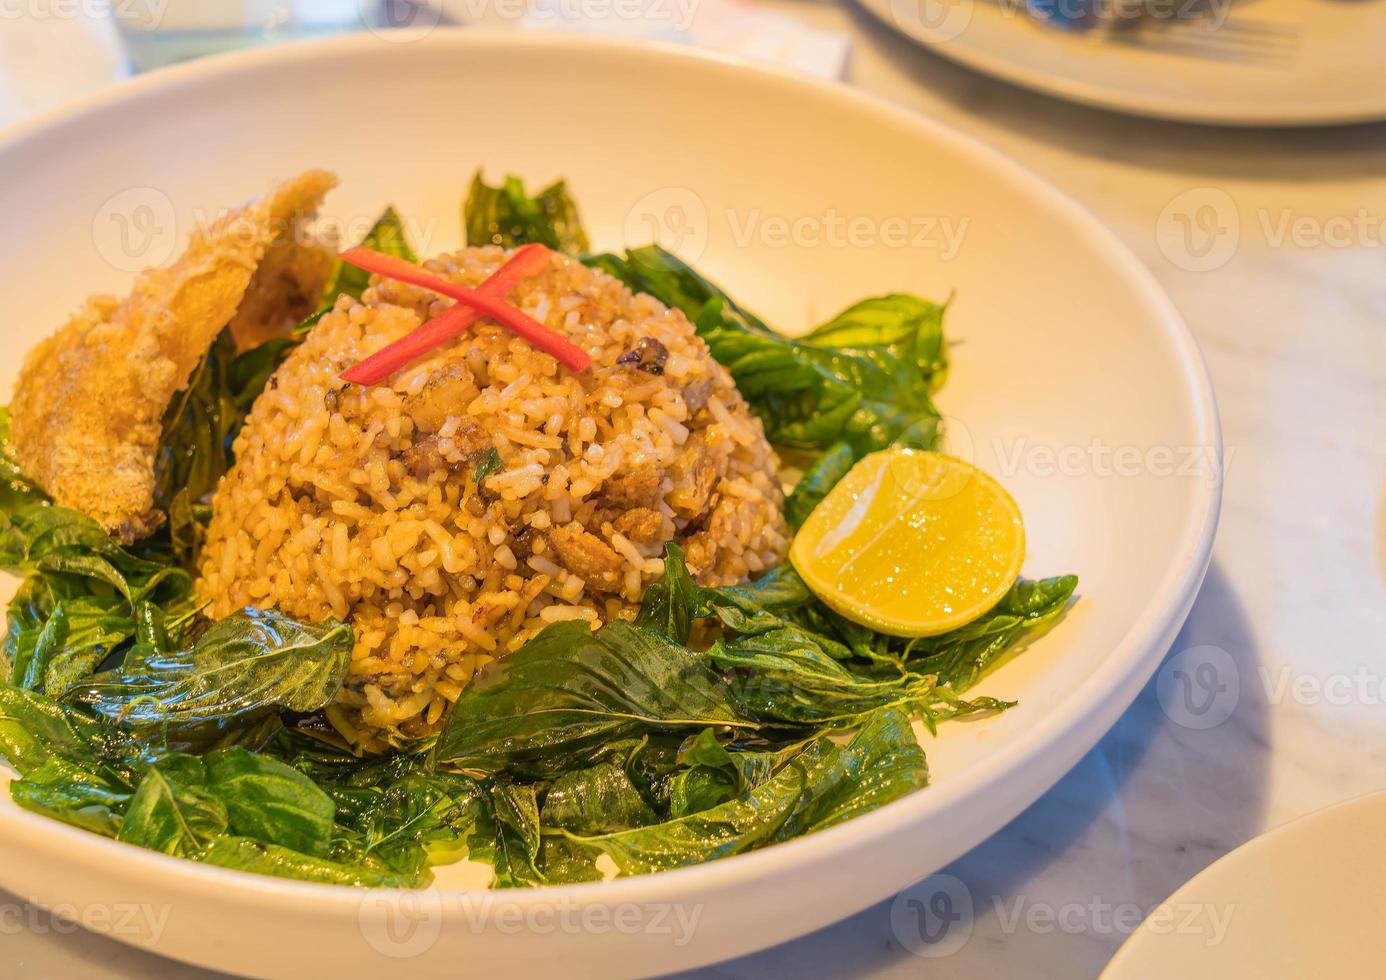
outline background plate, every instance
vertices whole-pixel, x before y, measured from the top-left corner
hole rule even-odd
[[[1379,55],[1386,43],[1386,21],[1377,0],[1169,0],[1160,7],[1180,14],[1173,27],[1152,45],[1130,46],[1036,24],[1025,12],[1024,0],[859,0],[874,15],[936,53],[993,76],[1058,97],[1126,113],[1195,122],[1243,126],[1326,125],[1386,118],[1386,60]],[[1078,9],[1087,0],[1042,0],[1061,9]],[[1192,14],[1203,3],[1213,14]],[[1244,42],[1233,49],[1227,46],[1235,35]]]
[[[1378,793],[1321,810],[1273,830],[1223,857],[1167,898],[1127,941],[1102,975],[1102,980],[1142,980],[1153,977],[1179,977],[1183,980],[1296,980],[1307,976],[1364,977],[1381,975],[1377,938],[1386,912],[1386,893],[1380,885],[1386,875],[1386,851],[1381,846],[1382,827],[1386,825],[1386,793]]]

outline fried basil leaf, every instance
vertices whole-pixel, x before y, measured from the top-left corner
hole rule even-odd
[[[1013,650],[1019,641],[1052,625],[1066,610],[1077,586],[1077,576],[1068,575],[1035,580],[1019,580],[994,608],[975,621],[946,634],[905,642],[902,653],[912,671],[936,674],[942,683],[959,692],[965,691]]]
[[[687,644],[691,631],[692,621],[699,605],[699,588],[688,571],[683,550],[671,541],[667,544],[663,577],[647,586],[636,622],[637,626],[656,631],[678,644]]]
[[[541,815],[544,828],[559,828],[578,833],[593,834],[624,830],[658,821],[658,815],[641,795],[625,770],[613,762],[604,762],[588,768],[566,773],[556,778],[548,788],[543,802]]]
[[[792,530],[797,530],[834,487],[847,473],[859,458],[849,443],[839,442],[824,450],[804,474],[786,499],[784,509],[786,522]]]
[[[39,487],[27,478],[15,460],[9,446],[11,421],[9,409],[0,405],[0,520],[7,514],[28,506],[48,503],[48,498]]]
[[[756,727],[742,718],[726,683],[702,658],[659,633],[616,620],[594,633],[585,623],[572,621],[552,625],[520,649],[489,667],[458,699],[434,749],[434,760],[464,771],[541,777],[556,775],[574,767],[574,761],[614,740],[644,733],[720,725]]]
[[[333,620],[317,625],[302,624],[275,611],[244,610],[211,625],[195,642],[167,650],[141,643],[133,648],[120,668],[94,675],[69,692],[67,699],[83,706],[112,725],[179,748],[214,743],[220,736],[279,712],[313,712],[331,703],[345,680],[353,644],[352,628]]]
[[[232,835],[224,835],[211,840],[195,858],[206,864],[253,873],[304,881],[360,887],[395,888],[414,887],[418,882],[414,875],[396,873],[387,868],[355,864],[307,855],[280,846]]]
[[[928,777],[923,755],[904,713],[889,710],[874,713],[846,746],[840,746],[821,736],[790,757],[772,777],[741,798],[664,823],[605,835],[564,834],[579,849],[607,855],[624,874],[631,875],[673,869],[727,856],[829,827],[859,810],[851,801],[860,786],[868,799],[861,806],[878,807],[925,785]],[[582,866],[572,862],[564,869],[571,875],[581,874]]]
[[[10,782],[11,797],[20,807],[107,837],[116,837],[123,821],[123,815],[132,798],[132,791],[113,776],[64,759],[53,758],[26,773],[24,778]]]
[[[121,841],[176,856],[196,858],[205,847],[228,829],[228,815],[226,805],[206,788],[207,774],[202,761],[194,756],[174,755],[150,768],[137,788],[125,814],[117,836]]]
[[[419,260],[408,239],[403,220],[394,207],[387,207],[358,245],[414,263]],[[338,261],[323,294],[322,307],[328,310],[334,305],[339,295],[344,294],[358,300],[369,285],[370,273],[351,265]]]
[[[508,248],[521,244],[536,243],[573,255],[582,255],[590,246],[574,201],[569,195],[564,181],[559,180],[533,196],[527,195],[521,179],[508,175],[499,186],[487,186],[479,170],[473,178],[464,206],[464,222],[468,246],[498,245]]]
[[[207,774],[207,788],[226,807],[231,831],[239,835],[286,847],[310,855],[325,856],[331,839],[336,808],[332,799],[309,778],[291,766],[269,757],[255,754],[238,745],[215,750],[204,757]]]

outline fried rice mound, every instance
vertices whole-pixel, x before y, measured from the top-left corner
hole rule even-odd
[[[591,353],[592,369],[576,374],[489,320],[373,388],[342,383],[339,373],[418,327],[449,304],[430,292],[377,278],[359,302],[343,295],[280,369],[253,408],[235,446],[236,463],[216,492],[198,589],[216,618],[245,606],[274,607],[302,619],[337,617],[355,625],[356,641],[348,682],[328,714],[335,727],[358,747],[371,752],[432,733],[479,668],[519,647],[547,624],[579,618],[593,625],[633,616],[646,586],[662,574],[665,543],[677,541],[702,584],[736,583],[782,562],[788,543],[776,457],[725,369],[715,362],[685,316],[568,257],[554,255],[546,271],[519,284],[510,301]],[[468,248],[424,263],[430,271],[458,284],[476,286],[506,260],[501,247]]]

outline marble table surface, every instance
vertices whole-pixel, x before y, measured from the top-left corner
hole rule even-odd
[[[1143,913],[1221,855],[1263,831],[1318,808],[1386,786],[1386,389],[1386,124],[1308,131],[1232,131],[1131,119],[1055,101],[988,79],[914,48],[853,7],[802,0],[764,0],[823,28],[851,33],[850,83],[977,136],[1025,163],[1092,210],[1149,265],[1185,314],[1209,362],[1220,402],[1228,459],[1221,527],[1205,585],[1161,672],[1103,741],[1045,796],[1007,827],[945,870],[973,897],[970,930],[945,956],[923,959],[910,950],[926,948],[907,926],[892,928],[891,901],[794,943],[700,972],[699,977],[1095,977]],[[0,972],[16,977],[193,977],[205,974],[67,927],[0,893]],[[904,895],[927,903],[937,878]],[[30,87],[28,107],[48,96]]]

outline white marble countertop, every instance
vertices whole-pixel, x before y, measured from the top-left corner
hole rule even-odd
[[[1057,786],[1005,829],[946,870],[971,891],[975,912],[969,937],[951,955],[925,960],[909,951],[919,939],[892,931],[889,902],[800,941],[706,971],[700,976],[1093,977],[1100,971],[1139,916],[1220,855],[1265,830],[1328,804],[1386,786],[1386,497],[1386,125],[1294,132],[1217,130],[1131,119],[1056,102],[974,74],[912,47],[854,8],[805,0],[766,0],[821,27],[849,32],[856,43],[848,76],[853,84],[969,132],[1024,162],[1095,212],[1150,266],[1186,315],[1208,358],[1220,402],[1229,462],[1221,527],[1207,581],[1165,668],[1108,736]],[[42,915],[0,918],[5,975],[20,977],[192,977],[201,973],[56,924]],[[1215,269],[1198,272],[1168,233],[1173,213],[1206,199],[1221,201],[1218,226]],[[1211,693],[1210,711],[1192,714],[1170,695],[1184,675],[1195,679],[1194,698]],[[1180,197],[1199,187],[1218,191],[1211,197]]]

